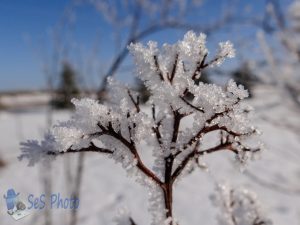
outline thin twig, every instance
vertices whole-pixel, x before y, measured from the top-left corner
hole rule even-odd
[[[163,73],[162,72],[159,65],[158,59],[156,55],[153,56],[154,62],[154,63],[156,67],[157,72],[162,82],[163,81],[164,81]]]
[[[137,96],[137,100],[135,101],[129,89],[127,89],[128,97],[129,95],[130,99],[134,105],[138,113],[139,111],[140,113],[139,100],[139,96]]]
[[[178,62],[179,55],[178,52],[175,56],[175,58],[172,69],[170,76],[168,77],[171,83],[172,83],[175,76]]]

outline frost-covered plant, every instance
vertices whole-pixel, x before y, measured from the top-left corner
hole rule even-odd
[[[248,120],[248,110],[242,106],[241,101],[248,96],[248,92],[241,86],[230,80],[225,88],[210,84],[199,83],[195,84],[195,80],[201,76],[201,72],[206,68],[220,65],[227,58],[234,57],[235,52],[230,42],[220,43],[216,56],[208,61],[208,51],[206,47],[206,36],[202,34],[198,35],[190,31],[185,35],[183,39],[172,45],[164,44],[160,50],[155,42],[149,42],[147,46],[140,44],[132,44],[128,47],[136,62],[138,76],[145,84],[151,93],[148,103],[150,107],[140,107],[138,94],[114,80],[109,78],[112,94],[111,103],[105,105],[91,99],[71,100],[77,109],[71,120],[57,124],[49,132],[41,143],[30,141],[22,144],[22,154],[19,159],[29,158],[30,165],[49,155],[54,156],[77,152],[96,152],[106,154],[111,158],[122,165],[124,169],[140,183],[148,188],[150,192],[149,210],[153,216],[152,224],[160,224],[172,225],[176,224],[173,215],[173,190],[174,182],[186,171],[191,169],[197,159],[203,155],[224,150],[235,154],[237,161],[243,164],[254,153],[260,151],[259,147],[246,145],[245,140],[257,132]],[[153,149],[154,164],[152,169],[145,165],[141,156],[142,149],[141,144],[146,142]],[[202,142],[206,135],[214,132],[219,138],[216,145],[206,149]],[[183,119],[189,117],[194,122],[188,127],[183,127]],[[194,97],[191,101],[186,96],[191,93]]]
[[[217,192],[212,198],[214,205],[220,208],[221,212],[217,217],[219,225],[272,225],[272,221],[265,217],[259,202],[255,193],[243,188],[238,189],[234,189],[227,185],[217,185]]]

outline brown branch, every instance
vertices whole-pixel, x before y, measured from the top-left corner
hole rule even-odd
[[[112,124],[113,123],[109,122],[109,126],[105,127],[99,123],[97,124],[98,126],[101,130],[101,132],[97,132],[92,135],[95,136],[98,134],[101,135],[107,135],[113,137],[127,147],[134,156],[137,161],[137,162],[136,166],[148,177],[152,179],[157,185],[162,186],[163,182],[149,169],[145,166],[140,157],[136,149],[135,144],[134,142],[130,141],[129,141],[122,136],[121,133],[117,132],[113,129]],[[91,142],[89,147],[85,148],[77,149],[76,150],[72,149],[72,146],[64,152],[60,152],[48,151],[47,154],[56,156],[57,155],[62,155],[68,153],[89,152],[95,152],[100,153],[113,154],[113,151],[105,148],[102,148],[95,146],[93,142]]]
[[[179,56],[178,53],[175,55],[175,59],[172,69],[170,76],[168,77],[171,83],[172,83],[175,76],[177,67],[178,61]]]
[[[130,98],[130,99],[134,105],[138,113],[139,111],[140,113],[139,100],[139,96],[137,96],[137,100],[135,101],[129,89],[127,89],[127,92]]]
[[[204,113],[204,110],[201,108],[199,108],[195,106],[188,101],[183,97],[181,95],[180,99],[189,106],[194,109],[203,113]]]
[[[182,67],[184,72],[187,72],[187,70],[185,66],[185,64],[182,60],[181,63],[182,61]]]
[[[248,133],[237,133],[233,131],[228,130],[226,127],[219,127],[217,123],[216,125],[205,127],[201,129],[200,130],[197,134],[193,137],[185,144],[184,143],[183,149],[185,149],[192,145],[193,144],[202,136],[207,133],[219,130],[227,132],[227,134],[230,134],[234,136],[240,136],[252,134],[250,132]],[[222,116],[229,112],[231,110],[229,109],[225,109],[224,111],[219,113],[215,113],[211,118],[207,120],[207,123],[210,123],[215,119],[220,116]],[[175,157],[181,153],[183,151],[181,150],[180,150],[176,152]],[[238,103],[240,101],[238,100],[234,105]],[[254,132],[256,131],[251,131]]]
[[[207,67],[211,65],[216,62],[223,57],[224,57],[224,58],[228,56],[228,54],[225,55],[221,57],[216,57],[207,63],[206,63],[202,65],[202,69]]]
[[[173,181],[178,177],[189,162],[195,157],[199,157],[199,156],[215,152],[226,149],[231,151],[237,154],[237,150],[234,150],[231,143],[227,143],[225,144],[220,144],[212,148],[201,151],[197,151],[197,144],[194,149],[194,150],[185,157],[185,158],[172,174],[172,179]]]
[[[123,145],[127,147],[134,156],[137,161],[137,162],[136,166],[147,176],[152,179],[156,183],[160,186],[163,184],[161,180],[149,169],[145,166],[140,157],[137,150],[135,145],[133,142],[129,141],[125,138],[119,133],[115,132],[115,131],[113,128],[111,122],[106,129],[103,125],[102,126],[99,122],[98,125],[104,134],[115,138],[116,140],[120,141]]]
[[[200,130],[197,134],[188,141],[189,142],[184,145],[184,148],[186,148],[192,144],[202,135],[206,133],[220,129],[220,130],[229,131],[226,127],[219,127],[217,124],[209,127],[205,127],[201,129]],[[215,114],[211,116],[212,117],[206,120],[208,121],[206,121],[208,124],[212,122],[213,120],[218,118],[219,116],[223,116],[227,113],[228,113],[233,109],[229,108],[228,108],[223,111]],[[233,135],[239,136],[244,135],[248,135],[246,134],[239,134],[235,133],[232,131],[231,131],[227,133],[229,133]],[[239,99],[231,106],[233,106],[239,103],[240,101],[240,99]]]
[[[193,137],[184,145],[184,149],[185,149],[190,146],[198,140],[196,139],[199,139],[202,135],[207,133],[213,131],[217,130],[218,126],[217,128],[216,125],[211,127],[206,127],[202,129]]]
[[[176,143],[179,131],[179,130],[181,119],[185,116],[177,111],[179,110],[173,110],[174,117],[173,128],[173,132],[171,141],[172,143]]]
[[[196,150],[198,146],[199,142],[195,145],[195,146],[192,152],[186,156],[186,157],[175,170],[171,176],[172,183],[173,182],[174,182],[178,176],[179,176],[190,160],[194,158],[196,153]]]
[[[202,60],[197,62],[197,66],[192,76],[192,78],[195,82],[195,80],[197,76],[201,71],[204,67],[205,69],[205,61],[207,57],[208,54],[206,53],[202,59]]]
[[[233,147],[232,143],[227,140],[227,142],[222,142],[218,145],[208,149],[200,151],[197,151],[198,146],[196,143],[194,150],[186,156],[186,157],[178,167],[177,167],[172,176],[173,181],[174,180],[180,175],[182,171],[188,163],[189,162],[194,158],[196,157],[197,158],[200,156],[212,153],[223,150],[228,150],[236,154],[240,153],[239,152],[236,148]],[[256,148],[252,149],[248,147],[244,146],[239,142],[237,142],[240,146],[241,147],[241,151],[249,152],[253,152],[253,153],[257,152],[261,150],[260,148]],[[182,152],[181,150],[176,156]]]
[[[173,182],[170,177],[170,181],[164,183],[162,187],[162,192],[163,190],[165,204],[166,214],[166,218],[172,218],[173,216],[172,211],[173,213]],[[170,225],[174,224],[172,223],[172,221]]]
[[[258,148],[252,148],[254,149],[245,146],[243,145],[239,142],[237,142],[241,148],[241,150],[247,152],[251,152],[255,153],[261,151],[261,148],[257,147]]]
[[[156,55],[153,56],[155,66],[158,74],[162,82],[163,81],[164,81],[163,73],[162,72],[159,66],[158,59]]]
[[[161,125],[163,118],[159,121],[158,122],[155,127],[152,127],[152,129],[156,136],[158,142],[161,147],[162,145],[162,140],[161,140],[162,138],[159,128]]]
[[[232,143],[228,143],[228,142],[226,143],[222,143],[216,146],[205,150],[199,151],[198,150],[195,154],[198,156],[199,156],[212,153],[218,151],[226,149],[231,151],[236,154],[238,154],[238,151],[232,147]]]
[[[203,68],[205,68],[214,63],[220,59],[220,57],[217,57],[213,59],[207,63],[203,65]]]
[[[221,112],[215,113],[211,118],[207,120],[207,123],[211,123],[212,121],[220,116],[224,116],[226,114],[232,111],[232,108],[239,103],[241,99],[237,99],[235,103],[232,104],[231,108],[225,108],[225,110]]]
[[[110,150],[105,148],[101,148],[96,146],[91,142],[90,146],[86,148],[82,148],[77,150],[72,149],[71,147],[66,150],[67,151],[59,152],[49,151],[48,150],[47,155],[52,155],[54,156],[61,155],[69,153],[87,152],[93,152],[100,153],[111,154],[114,152]]]
[[[132,146],[133,144],[135,148],[135,145],[132,134],[132,128],[130,124],[128,124],[128,130],[130,138],[130,143]],[[130,117],[130,113],[128,113],[128,119]],[[120,136],[120,133],[119,134]]]
[[[165,205],[167,211],[166,212],[166,218],[172,217],[173,195],[173,187],[172,172],[174,160],[174,157],[171,152],[169,156],[165,158],[165,164],[164,185],[162,186],[164,195]],[[171,143],[174,144],[176,143],[178,136],[180,125],[181,120],[184,116],[185,115],[179,113],[178,110],[173,110],[172,106],[171,109],[174,115],[173,124],[173,132],[171,140]]]
[[[184,149],[190,146],[199,138],[205,134],[215,131],[220,130],[227,132],[227,133],[236,137],[241,136],[252,134],[252,132],[244,133],[238,133],[228,129],[227,127],[223,126],[219,127],[219,125],[217,124],[212,126],[206,127],[205,127],[198,132],[194,137],[189,140],[189,142],[184,145]]]
[[[152,113],[152,117],[154,122],[156,121],[156,111],[155,106],[153,103],[151,106]]]

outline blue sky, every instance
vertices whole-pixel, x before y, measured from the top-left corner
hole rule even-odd
[[[0,90],[35,88],[42,86],[44,82],[44,78],[41,74],[41,68],[39,64],[39,61],[34,53],[34,47],[30,40],[32,38],[37,39],[45,34],[47,30],[53,26],[61,15],[67,1],[62,0],[58,1],[34,0],[0,0],[0,26],[1,32],[0,39]]]
[[[49,34],[52,28],[61,20],[64,10],[71,2],[67,0],[0,0],[0,91],[20,89],[40,89],[45,87],[45,77],[42,68],[43,60],[40,54],[43,50],[43,45],[46,50],[49,46],[48,42],[50,41]],[[91,7],[84,6],[76,9],[76,21],[72,32],[77,43],[83,51],[81,57],[85,57],[99,39],[100,41],[99,54],[103,59],[103,70],[113,54],[112,41],[111,29],[99,14]],[[189,19],[190,21],[199,20],[212,20],[219,14],[220,6],[215,5],[223,1],[211,0],[204,5],[200,15],[192,15]],[[153,39],[162,42],[173,42],[182,36],[183,32],[171,31],[161,32],[148,37],[144,40]],[[236,34],[233,38],[231,33],[224,29],[215,36],[212,41],[212,46],[218,41],[226,39],[233,39],[233,41],[238,41]],[[264,0],[252,0],[252,12],[258,13],[263,10]],[[252,35],[256,32],[254,28],[244,26],[237,28],[240,32],[240,36]],[[240,4],[237,8],[244,8],[248,1],[240,0]],[[97,83],[97,76],[90,79]]]

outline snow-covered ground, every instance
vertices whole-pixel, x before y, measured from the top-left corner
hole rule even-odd
[[[22,93],[12,94],[4,94],[0,95],[0,105],[5,108],[15,108],[26,107],[26,108],[34,106],[42,105],[46,105],[50,102],[51,98],[51,97],[50,93],[46,92],[41,92],[37,91],[35,92]]]
[[[262,139],[268,150],[262,153],[261,159],[249,163],[245,172],[241,173],[234,163],[233,157],[230,153],[222,152],[207,156],[203,159],[209,166],[209,172],[198,170],[179,181],[174,192],[174,211],[181,225],[211,225],[216,224],[215,218],[218,211],[211,203],[209,196],[214,193],[214,181],[227,182],[236,187],[243,186],[256,192],[265,210],[276,225],[300,225],[300,134],[299,130],[300,124],[299,114],[273,89],[266,87],[261,87],[256,90],[257,96],[248,102],[257,109],[254,118],[255,123],[263,132]],[[149,224],[150,216],[147,211],[147,192],[140,186],[135,184],[131,178],[127,178],[120,165],[116,165],[104,156],[95,153],[89,153],[85,157],[83,178],[81,190],[79,211],[79,224],[92,225],[98,224],[103,225],[113,224],[112,220],[119,207],[126,206],[131,212],[133,217],[139,225]],[[17,157],[20,153],[19,142],[28,139],[37,139],[41,138],[46,128],[46,114],[44,110],[30,111],[22,113],[0,112],[0,155],[7,164],[4,168],[0,168],[0,225],[10,225],[15,223],[12,218],[7,215],[5,202],[2,196],[10,188],[14,188],[25,199],[30,193],[37,197],[44,193],[43,180],[43,166],[27,167],[27,161],[18,162]],[[77,159],[78,155],[68,155],[70,156],[58,157],[52,164],[52,193],[60,193],[66,197],[70,197],[68,174],[65,172],[69,161],[73,162]],[[43,218],[43,211],[35,210],[31,215],[20,220],[17,224],[42,224]],[[54,224],[66,224],[66,215],[70,215],[70,210],[64,209],[51,209]],[[64,111],[54,112],[54,120],[63,120],[69,118],[70,112]],[[149,160],[151,154],[149,149],[145,148],[142,154],[145,161]]]

